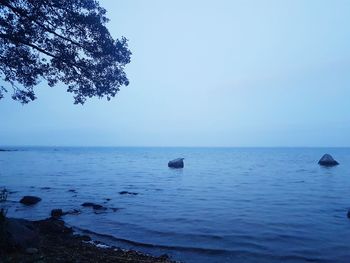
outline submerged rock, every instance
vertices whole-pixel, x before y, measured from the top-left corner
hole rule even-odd
[[[66,212],[62,213],[65,215],[78,215],[82,212],[78,209],[74,209],[70,210]]]
[[[85,202],[80,206],[87,207],[91,207],[95,205],[94,203],[89,202]]]
[[[84,207],[91,207],[95,210],[106,210],[107,208],[101,205],[89,202],[86,202],[81,205]]]
[[[333,158],[330,154],[325,154],[325,156],[324,154],[320,160],[319,160],[318,164],[324,166],[332,166],[339,165],[339,163],[335,160]]]
[[[101,205],[95,204],[93,207],[94,210],[107,210],[107,208]]]
[[[172,160],[168,162],[168,167],[171,168],[183,168],[184,166],[184,161],[183,163],[184,158],[179,158]]]
[[[38,197],[34,196],[25,196],[20,200],[20,204],[21,203],[25,205],[33,205],[41,201],[42,199]]]
[[[138,195],[138,193],[134,192],[124,191],[119,192],[120,195],[127,195],[125,194],[132,195]]]
[[[350,210],[348,210],[347,215],[347,216],[350,220]]]
[[[61,209],[53,209],[51,212],[51,217],[52,217],[56,219],[57,219],[64,215],[63,210]]]

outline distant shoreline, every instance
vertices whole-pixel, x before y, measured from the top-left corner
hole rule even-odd
[[[2,145],[0,147],[0,151],[20,151],[21,148],[28,149],[32,148],[51,149],[62,149],[66,148],[73,149],[80,149],[78,148],[87,149],[97,149],[101,148],[110,149],[118,149],[118,148],[122,149],[129,148],[162,149],[171,148],[169,149],[175,148],[192,149],[196,148],[201,149],[349,149],[350,147],[346,145],[342,146],[337,145],[335,146],[299,146],[301,145],[293,146],[173,146],[169,145],[163,146],[152,146],[148,145],[144,146],[137,146],[133,145],[129,146],[123,146],[119,145],[115,146],[99,145]]]

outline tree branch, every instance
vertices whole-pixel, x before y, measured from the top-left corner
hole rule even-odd
[[[59,60],[64,63],[77,69],[80,71],[84,69],[85,67],[76,64],[69,61],[64,60],[57,56],[35,45],[28,42],[25,42],[15,38],[9,36],[5,34],[0,34],[1,39],[2,38],[5,38],[11,41],[12,43],[17,44],[22,44],[30,47],[46,55]],[[78,74],[80,73],[78,72],[77,72]]]
[[[21,12],[18,8],[14,7],[11,5],[5,0],[0,0],[0,4],[5,6],[11,10],[14,14],[20,17],[25,17],[39,26],[47,31],[47,32],[52,34],[66,41],[70,42],[75,45],[82,49],[84,49],[89,52],[91,52],[91,50],[89,50],[85,47],[83,46],[79,43],[71,39],[66,37],[59,34],[53,30],[40,23],[36,20],[32,18],[23,12]]]

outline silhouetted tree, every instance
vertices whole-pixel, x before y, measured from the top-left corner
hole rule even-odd
[[[108,20],[105,15],[107,11],[100,6],[96,0],[0,0],[0,74],[13,90],[12,98],[23,103],[27,103],[36,99],[34,88],[41,79],[45,79],[50,87],[61,81],[68,87],[67,91],[74,94],[75,104],[82,104],[89,98],[96,96],[100,98],[106,96],[108,100],[116,95],[122,85],[128,86],[129,82],[124,71],[125,65],[130,62],[131,53],[127,45],[127,39],[123,37],[114,41],[105,25]],[[4,93],[8,91],[8,87],[0,86],[0,99],[4,97]]]

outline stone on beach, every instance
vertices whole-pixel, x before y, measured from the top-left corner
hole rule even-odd
[[[319,160],[318,164],[324,166],[334,166],[340,164],[335,160],[334,160],[332,156],[329,154],[324,154],[320,160]]]
[[[184,166],[184,161],[183,163],[184,158],[179,158],[172,160],[168,162],[168,167],[173,168],[183,168]]]
[[[20,200],[20,204],[21,203],[25,205],[32,205],[36,204],[42,200],[41,198],[34,196],[25,196]]]

